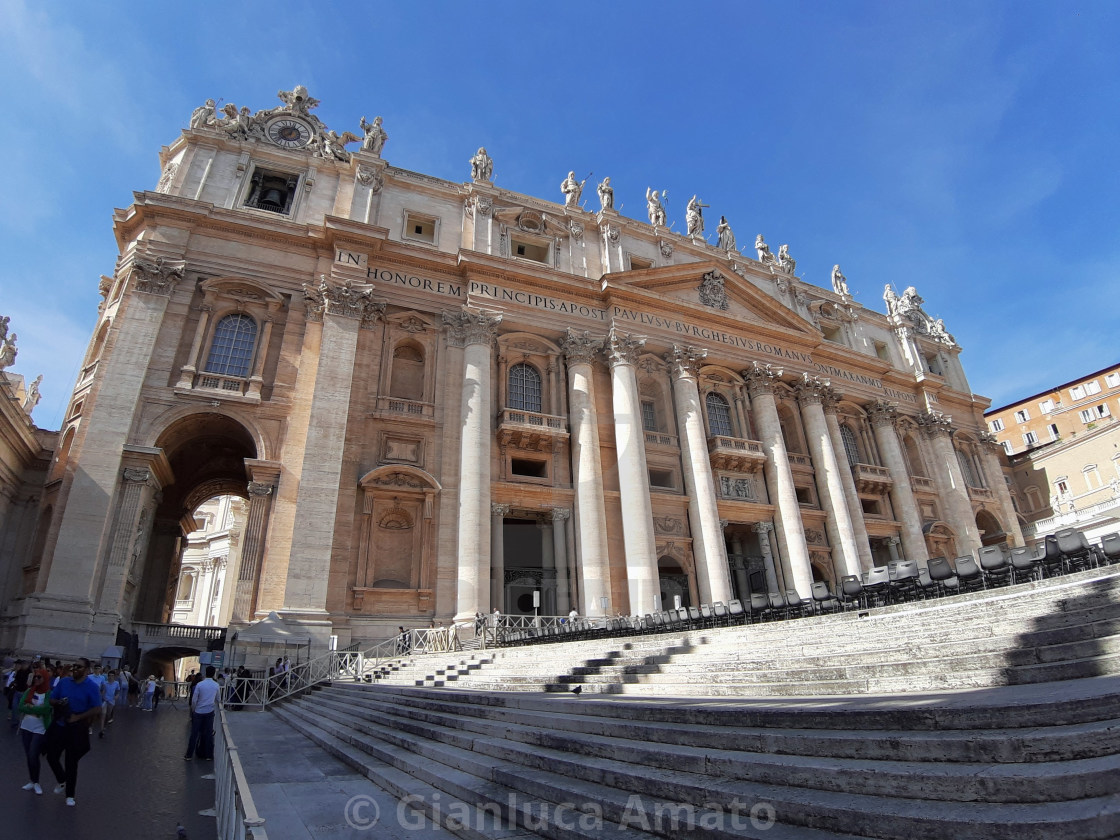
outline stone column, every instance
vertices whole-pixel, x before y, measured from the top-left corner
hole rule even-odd
[[[890,403],[879,401],[868,406],[868,411],[879,452],[892,478],[892,485],[889,493],[894,510],[902,525],[900,534],[903,550],[907,560],[917,560],[920,567],[924,569],[929,558],[923,532],[920,512],[912,490],[909,473],[895,426],[897,407]]]
[[[672,369],[673,392],[684,472],[685,490],[689,498],[689,516],[700,601],[706,603],[731,600],[732,594],[725,540],[720,526],[717,498],[707,451],[706,432],[697,382],[697,377],[701,361],[706,357],[706,351],[676,345],[665,357]]]
[[[246,395],[251,398],[260,398],[264,380],[263,376],[266,363],[273,325],[273,313],[278,304],[269,302],[261,335],[257,345],[256,357],[252,373],[249,379]]]
[[[786,581],[787,587],[792,586],[804,600],[810,598],[812,578],[811,565],[787,451],[781,428],[773,391],[781,373],[755,362],[752,367],[741,372],[747,382],[759,436],[768,456],[764,466],[764,473],[770,498],[776,509],[774,525],[780,550],[789,566],[792,580]]]
[[[900,557],[898,551],[898,546],[901,540],[897,537],[891,537],[887,539],[888,551],[892,562],[896,563],[900,561]]]
[[[109,541],[122,484],[122,456],[156,344],[170,298],[184,274],[185,262],[150,253],[129,253],[120,271],[127,273],[126,291],[119,304],[109,338],[102,349],[96,382],[86,403],[86,415],[71,450],[58,497],[67,500],[52,540],[48,539],[41,565],[46,570],[43,592],[29,594],[22,624],[26,631],[18,643],[22,649],[69,655],[99,655],[106,645],[114,643],[117,628],[115,612],[98,612],[91,625],[90,613],[97,611],[101,595],[96,589],[106,576],[110,550]]]
[[[499,608],[503,614],[506,613],[504,598],[504,519],[510,511],[510,506],[503,504],[491,504],[490,568],[490,581],[489,610],[480,610],[484,612],[490,612],[495,607]]]
[[[752,525],[752,530],[757,534],[764,565],[769,591],[779,592],[781,588],[776,572],[775,561],[770,544],[769,535],[774,529],[774,524],[767,522],[759,522]]]
[[[553,555],[555,559],[557,574],[557,610],[559,615],[565,615],[570,611],[575,600],[570,593],[569,582],[570,564],[568,555],[566,533],[566,522],[571,512],[564,508],[553,508],[551,512],[552,520]]]
[[[541,615],[557,615],[557,594],[556,590],[557,580],[552,519],[550,515],[539,515],[536,524],[541,533],[542,580]],[[550,570],[553,574],[550,586]]]
[[[234,598],[232,622],[250,622],[255,620],[260,574],[267,532],[274,496],[281,470],[280,463],[247,461],[246,465],[251,479],[247,487],[249,502],[243,542]]]
[[[852,471],[847,463],[837,412],[837,404],[838,400],[834,391],[833,396],[824,400],[823,409],[839,467],[839,474],[855,537],[855,542],[859,565],[864,570],[870,569],[874,563],[862,508]]]
[[[1021,528],[1000,462],[1000,454],[1003,450],[996,437],[988,432],[981,432],[980,437],[981,455],[989,488],[993,492],[1003,514],[1009,546],[1022,546],[1024,542]]]
[[[835,394],[826,382],[806,373],[795,386],[814,467],[817,486],[822,505],[827,514],[825,525],[838,577],[860,574],[860,565],[855,532],[842,481],[842,472],[850,473],[846,459],[841,467],[822,405],[825,400],[835,401]]]
[[[173,481],[173,474],[162,449],[125,446],[124,465],[110,543],[98,600],[98,612],[117,622],[130,618],[123,611],[126,584],[130,579],[136,585],[147,549],[154,509],[158,502],[160,489]]]
[[[360,328],[371,328],[386,306],[372,299],[372,284],[339,284],[322,275],[317,286],[304,285],[309,318],[322,319],[322,331],[315,382],[295,508],[295,521],[299,523],[293,534],[285,584],[284,610],[308,625],[321,624],[316,641],[324,641],[330,630],[326,624],[328,588],[343,458],[359,333]]]
[[[742,538],[736,533],[732,538],[732,550],[736,558],[734,568],[734,575],[740,599],[749,598],[750,591],[748,562],[743,549]]]
[[[951,418],[939,412],[926,412],[918,416],[918,422],[931,443],[935,458],[935,470],[940,496],[947,513],[947,518],[956,535],[956,548],[958,556],[973,552],[982,545],[976,524],[971,502],[952,440]]]
[[[199,306],[200,314],[199,320],[188,357],[187,362],[181,369],[179,381],[176,388],[189,389],[193,387],[194,376],[197,371],[202,343],[209,323],[209,319],[213,308],[211,298],[212,292],[206,292],[203,301]]]
[[[610,595],[607,535],[601,456],[596,409],[592,360],[604,345],[604,339],[569,329],[563,345],[568,367],[573,485],[575,493],[575,540],[581,572],[579,577],[582,601],[581,615],[601,617],[604,613],[600,599]]]
[[[621,332],[612,326],[608,338],[607,355],[611,370],[615,438],[630,609],[631,614],[641,614],[661,609],[656,548],[645,446],[635,365],[645,339]]]
[[[461,407],[460,430],[457,605],[455,620],[471,619],[488,604],[483,603],[489,578],[491,529],[489,519],[491,515],[491,445],[493,437],[493,414],[491,394],[491,346],[502,315],[463,307],[462,311],[454,314],[445,313],[443,319],[448,328],[449,344],[464,347],[464,374]]]

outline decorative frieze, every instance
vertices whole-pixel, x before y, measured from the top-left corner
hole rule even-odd
[[[723,475],[719,477],[721,495],[724,499],[755,502],[759,499],[754,480],[750,477],[737,477]]]

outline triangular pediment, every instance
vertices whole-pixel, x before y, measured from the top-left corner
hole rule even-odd
[[[750,323],[764,324],[802,332],[818,332],[813,324],[781,302],[763,291],[749,279],[741,276],[724,264],[712,260],[693,263],[613,273],[603,276],[604,287],[611,286],[640,290],[664,298],[667,308],[685,304],[696,312],[714,311],[721,315]],[[773,283],[769,273],[756,278],[758,282]]]

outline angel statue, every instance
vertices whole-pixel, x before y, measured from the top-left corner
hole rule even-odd
[[[663,190],[659,196],[658,191],[647,188],[646,199],[647,197],[647,211],[650,224],[656,227],[666,225],[666,214],[663,202],[667,197],[667,191]]]
[[[345,162],[349,160],[349,154],[345,148],[346,144],[363,139],[349,131],[345,131],[340,135],[332,129],[323,133],[320,138],[318,156],[327,159],[332,159]]]
[[[365,135],[362,143],[361,150],[371,152],[380,156],[388,137],[382,126],[382,116],[376,116],[372,123],[368,123],[363,115],[360,122],[360,126]]]

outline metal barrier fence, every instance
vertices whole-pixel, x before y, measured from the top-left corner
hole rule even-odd
[[[265,821],[257,812],[239,757],[237,748],[230,736],[224,709],[217,710],[214,743],[214,769],[216,786],[215,801],[218,840],[267,840],[267,833],[264,827]]]

